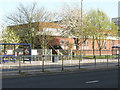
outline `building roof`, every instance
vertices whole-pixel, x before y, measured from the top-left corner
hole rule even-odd
[[[26,24],[12,25],[7,27],[14,29],[20,28],[18,29],[30,27],[35,28],[37,28],[37,30],[42,30],[42,28],[61,28],[63,27],[59,24],[51,22],[35,22],[31,23],[26,23]]]

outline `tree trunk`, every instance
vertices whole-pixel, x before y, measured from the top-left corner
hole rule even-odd
[[[99,52],[100,57],[102,54],[102,49],[100,47]]]
[[[95,42],[94,35],[93,37],[92,45],[93,53],[93,59],[95,56],[95,44],[94,46]]]

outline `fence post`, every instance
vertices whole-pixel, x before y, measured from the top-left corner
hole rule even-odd
[[[94,62],[95,65],[95,69],[96,67],[96,56],[94,56],[95,64]]]
[[[21,72],[21,64],[22,56],[20,56],[19,59],[19,75]]]
[[[63,61],[63,54],[62,57],[62,72],[64,70]]]
[[[118,54],[118,66],[119,68],[119,64],[120,54]]]
[[[107,68],[108,66],[108,54],[107,56]]]
[[[82,59],[81,54],[79,57],[79,70],[80,68],[80,62]]]
[[[1,54],[0,56],[0,64],[2,64],[1,61],[2,61]]]
[[[44,72],[44,63],[45,55],[43,55],[42,58],[42,72]]]
[[[42,65],[41,59],[43,57],[40,55],[38,55],[38,60],[40,64],[40,69]]]

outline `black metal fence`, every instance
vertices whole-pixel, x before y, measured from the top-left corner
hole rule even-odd
[[[92,56],[84,55],[86,56],[80,55],[73,55],[75,56],[69,55],[36,55],[34,56],[20,56],[8,57],[4,57],[5,60],[6,58],[6,61],[3,61],[3,58],[1,55],[0,59],[1,63],[0,65],[1,71],[0,71],[1,73],[8,72],[17,72],[22,73],[20,72],[37,71],[43,72],[46,71],[55,71],[53,70],[59,71],[63,70],[78,69],[86,69],[103,68],[115,67],[119,66],[119,59],[120,59],[118,55],[112,55]],[[13,58],[16,60],[11,59],[9,58]]]

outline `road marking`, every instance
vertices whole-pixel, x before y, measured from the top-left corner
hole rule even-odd
[[[97,80],[93,80],[95,81],[89,81],[84,83],[90,84],[91,83],[96,83],[100,81]]]

